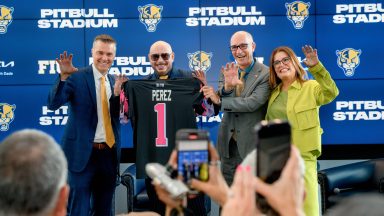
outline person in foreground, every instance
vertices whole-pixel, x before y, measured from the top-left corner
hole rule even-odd
[[[303,208],[304,193],[303,164],[300,154],[296,147],[292,146],[289,160],[285,166],[279,179],[272,184],[265,183],[254,175],[251,168],[255,164],[247,164],[243,163],[237,168],[233,185],[229,188],[218,166],[219,157],[214,147],[209,145],[209,152],[211,160],[211,164],[209,168],[209,174],[210,178],[207,183],[194,179],[191,181],[191,187],[207,194],[221,206],[223,206],[222,215],[262,215],[256,206],[255,197],[255,191],[264,196],[273,209],[281,215],[297,215],[299,216],[304,215]],[[172,209],[181,209],[182,200],[176,200],[172,199],[167,191],[154,181],[155,188],[159,198],[167,205],[167,215],[169,215]],[[169,163],[172,167],[176,168],[177,153],[175,150],[171,155]],[[255,156],[252,152],[249,156]]]
[[[312,216],[319,215],[318,194],[317,169],[317,158],[321,153],[321,135],[323,131],[320,126],[319,111],[319,106],[329,103],[334,100],[339,93],[339,91],[333,79],[318,58],[317,51],[310,46],[306,45],[301,48],[305,56],[303,63],[308,67],[308,71],[312,74],[315,80],[306,80],[306,72],[299,62],[295,53],[291,48],[284,46],[274,49],[270,58],[270,76],[269,81],[272,91],[268,104],[266,120],[280,119],[289,121],[292,129],[292,141],[300,151],[301,155],[305,162],[305,179],[306,197],[304,205],[305,213]]]
[[[66,210],[69,188],[66,183],[67,177],[67,162],[63,152],[60,147],[51,136],[41,131],[29,129],[25,129],[14,133],[7,137],[0,145],[0,216],[62,216],[66,215]]]
[[[70,111],[68,120],[62,140],[62,146],[68,162],[69,175],[68,182],[71,188],[68,205],[68,215],[95,215],[106,216],[112,213],[112,201],[115,190],[117,177],[119,172],[120,149],[119,94],[114,94],[115,78],[107,73],[114,60],[116,53],[116,42],[110,35],[97,35],[93,41],[92,54],[93,64],[87,67],[78,70],[72,66],[72,55],[66,56],[66,51],[57,59],[61,72],[48,97],[48,106],[49,110],[55,110],[68,103]],[[121,85],[117,81],[116,85]]]

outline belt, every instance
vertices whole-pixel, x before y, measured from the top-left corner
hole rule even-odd
[[[93,143],[93,148],[100,150],[106,149],[110,147],[104,142],[100,143]]]

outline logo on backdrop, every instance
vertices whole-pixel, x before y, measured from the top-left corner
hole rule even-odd
[[[188,53],[187,55],[189,59],[189,68],[193,71],[201,70],[205,72],[207,72],[211,67],[211,59],[213,55],[212,53],[208,53],[204,51],[197,51],[193,53]]]
[[[146,76],[152,74],[154,71],[151,66],[149,61],[146,56],[117,56],[114,60],[113,64],[109,71],[109,74],[116,75],[122,74],[126,76]],[[58,64],[55,60],[38,60],[38,68],[39,66],[38,73],[40,75],[55,75],[60,73],[60,68]],[[89,64],[93,63],[92,57],[89,57]]]
[[[266,21],[265,16],[262,16],[262,11],[257,11],[256,6],[238,6],[234,7],[189,7],[189,16],[186,20],[186,25],[189,26],[240,26],[244,26],[265,25]]]
[[[0,103],[0,131],[8,131],[9,128],[9,124],[13,121],[15,116],[14,113],[15,108],[16,110],[16,106],[15,104],[11,105],[7,103]]]
[[[147,56],[119,56],[115,57],[114,62],[108,73],[112,75],[117,75],[121,74],[127,76],[146,76],[151,74],[155,72],[154,71],[150,64],[149,59],[148,61]],[[93,64],[93,60],[91,56],[89,59],[89,64]]]
[[[333,23],[338,24],[343,24],[348,23],[352,24],[361,23],[380,23],[384,22],[384,9],[382,3],[369,3],[363,4],[359,2],[358,4],[336,4],[336,12],[333,18]]]
[[[309,7],[311,6],[310,2],[306,3],[305,3],[301,1],[295,1],[291,3],[286,3],[285,6],[287,9],[287,17],[292,23],[295,29],[299,29],[303,28],[305,20],[309,17]]]
[[[211,128],[219,125],[222,120],[223,116],[223,114],[221,111],[218,115],[210,117],[204,116],[198,116],[196,117],[196,121],[197,123],[201,122],[204,123],[204,126],[207,127]]]
[[[9,7],[2,5],[0,5],[0,34],[4,34],[7,33],[7,29],[10,24],[11,24],[13,19],[12,14],[14,10],[14,8],[13,7]]]
[[[340,51],[338,50],[336,50],[336,55],[338,56],[337,61],[338,66],[342,69],[343,69],[344,73],[347,77],[350,77],[354,75],[355,71],[355,69],[359,66],[360,62],[360,60],[359,56],[360,56],[362,52],[359,48],[359,50],[356,50],[352,48],[346,48]]]
[[[68,115],[69,111],[68,110],[68,106],[62,106],[58,109],[54,111],[50,110],[49,110],[47,106],[42,106],[42,115],[39,119],[39,121],[40,125],[44,126],[55,125],[66,125],[68,119]]]
[[[163,6],[158,6],[154,4],[148,4],[144,6],[138,6],[138,10],[140,13],[139,18],[141,23],[144,24],[148,32],[155,32],[158,24],[161,20],[161,13],[163,9]]]
[[[9,69],[13,68],[15,65],[15,61],[4,61],[0,60],[0,76],[11,76],[13,75],[13,71],[9,71]],[[8,71],[3,71],[6,70]]]
[[[371,101],[336,101],[336,109],[337,111],[333,113],[333,119],[336,121],[348,121],[371,120],[384,120],[384,105],[383,101],[379,100],[373,100]]]
[[[114,14],[110,14],[108,8],[99,9],[95,8],[85,9],[41,9],[41,19],[38,20],[38,28],[61,28],[59,29],[67,28],[118,28],[118,19],[114,19]]]
[[[58,64],[55,60],[38,60],[38,64],[39,68],[38,70],[38,74],[42,75],[47,73],[48,74],[54,75],[58,73],[60,73],[60,68]]]

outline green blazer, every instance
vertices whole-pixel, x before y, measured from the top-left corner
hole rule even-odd
[[[323,131],[320,126],[319,113],[319,106],[329,103],[334,100],[339,93],[339,91],[334,81],[320,61],[318,64],[311,68],[309,68],[309,72],[314,76],[315,80],[311,80],[305,81],[302,85],[300,82],[296,81],[292,84],[288,90],[288,95],[286,111],[287,111],[287,116],[292,128],[292,143],[296,145],[302,153],[305,152],[316,151],[314,152],[318,157],[321,153],[321,135]],[[281,83],[272,91],[268,105],[266,117],[267,121],[269,115],[270,107],[280,93]]]

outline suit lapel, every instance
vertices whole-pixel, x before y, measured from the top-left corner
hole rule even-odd
[[[95,83],[94,79],[92,66],[90,66],[89,69],[86,70],[86,75],[85,75],[88,88],[89,91],[91,96],[91,99],[95,107],[97,106],[96,97],[96,92]]]
[[[115,80],[113,76],[109,74],[107,74],[110,84],[111,92],[112,92],[111,97],[113,97],[114,93],[114,88]]]
[[[241,96],[246,96],[251,94],[254,89],[254,86],[256,82],[259,77],[260,73],[258,69],[261,67],[258,67],[258,62],[255,62],[255,64],[252,69],[249,73],[246,79],[246,83],[244,89],[244,90],[241,94]]]

